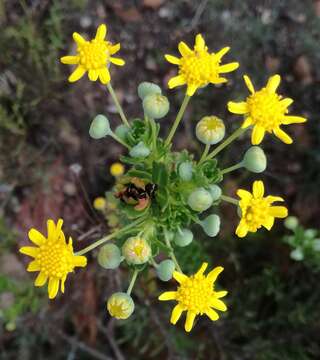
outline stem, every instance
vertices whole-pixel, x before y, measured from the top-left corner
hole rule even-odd
[[[110,134],[111,137],[122,145],[129,149],[131,149],[131,147],[127,144],[120,138],[114,133],[112,131]]]
[[[199,165],[200,164],[204,161],[207,156],[209,152],[211,144],[210,146],[210,144],[206,144],[205,147],[205,148],[199,161]]]
[[[225,201],[233,204],[237,206],[238,206],[239,201],[238,200],[228,196],[222,195],[221,194],[221,199]]]
[[[159,266],[153,258],[151,257],[149,261],[154,267],[155,268],[157,268]]]
[[[225,174],[231,172],[240,168],[243,167],[243,163],[242,161],[234,165],[229,167],[222,170],[221,169],[221,174]]]
[[[247,130],[240,127],[235,131],[222,143],[211,152],[207,157],[207,159],[210,159],[214,157],[222,150],[243,133]]]
[[[133,287],[137,278],[137,276],[139,272],[140,271],[136,269],[134,272],[132,277],[128,288],[126,293],[129,295],[131,294]]]
[[[120,116],[122,120],[126,126],[130,127],[130,125],[126,117],[118,100],[115,92],[111,84],[111,82],[110,82],[106,84],[108,90],[114,102]]]
[[[191,97],[186,94],[182,103],[180,109],[174,122],[167,138],[165,142],[165,145],[167,145],[171,142],[173,137],[182,118],[188,104],[191,98]]]
[[[167,247],[171,249],[170,250],[169,254],[171,258],[175,264],[176,268],[179,272],[183,273],[181,268],[175,256],[174,252],[167,234],[166,230],[164,230],[165,240]]]
[[[139,218],[138,220],[117,231],[102,238],[92,244],[77,252],[73,255],[79,256],[84,254],[90,251],[108,241],[116,237],[137,225],[142,221]],[[144,219],[142,220],[143,222],[144,220]]]

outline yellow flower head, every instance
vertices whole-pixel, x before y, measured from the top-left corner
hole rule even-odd
[[[231,113],[245,115],[245,120],[241,128],[246,128],[253,125],[253,128],[251,140],[253,145],[259,145],[264,138],[265,132],[272,133],[285,143],[290,145],[293,141],[292,138],[279,127],[282,125],[288,125],[294,123],[304,123],[306,119],[299,116],[287,116],[288,108],[293,102],[293,100],[289,98],[282,98],[282,96],[277,94],[276,91],[280,83],[281,79],[279,75],[275,75],[269,78],[266,86],[259,91],[255,91],[252,83],[248,76],[244,75],[244,80],[251,94],[247,98],[245,102],[228,102],[228,108]]]
[[[110,167],[110,171],[111,175],[115,176],[116,177],[120,176],[124,174],[125,168],[123,164],[119,162],[114,162]]]
[[[88,76],[91,81],[95,81],[99,78],[102,84],[106,84],[110,82],[110,74],[108,68],[111,63],[121,66],[125,64],[124,60],[119,58],[111,57],[120,50],[120,43],[114,45],[105,40],[107,29],[106,25],[102,24],[97,29],[95,38],[90,41],[86,41],[81,35],[76,32],[73,33],[73,38],[77,45],[77,55],[73,56],[65,56],[60,59],[63,64],[79,65],[69,77],[69,82],[74,82],[78,80],[88,71]]]
[[[278,201],[284,201],[281,197],[275,196],[268,196],[264,197],[264,185],[262,181],[255,181],[253,184],[252,193],[242,189],[237,190],[237,194],[240,198],[239,204],[241,211],[241,220],[236,230],[236,234],[240,237],[245,237],[248,232],[256,232],[262,226],[269,230],[272,228],[275,218],[285,218],[288,214],[287,208],[283,206],[272,206],[272,203]]]
[[[201,34],[197,34],[195,41],[194,50],[191,50],[185,42],[180,42],[178,46],[179,51],[182,56],[181,59],[171,55],[165,55],[166,61],[179,66],[179,74],[169,80],[168,85],[170,89],[182,85],[187,84],[187,95],[192,96],[198,88],[206,86],[210,83],[217,84],[228,82],[226,78],[220,77],[220,73],[226,73],[231,72],[238,68],[239,64],[235,62],[223,65],[220,65],[222,57],[231,49],[227,46],[216,53],[210,53]]]
[[[177,291],[173,291],[165,292],[159,296],[159,300],[165,301],[170,300],[174,300],[179,303],[173,309],[170,322],[175,325],[180,317],[183,311],[187,311],[185,326],[185,331],[190,332],[192,328],[196,316],[205,314],[213,321],[219,320],[219,315],[214,309],[222,311],[226,311],[227,309],[226,305],[219,299],[226,295],[228,291],[214,291],[214,284],[219,274],[223,271],[223,267],[216,267],[205,277],[204,272],[209,264],[203,263],[197,273],[189,277],[179,272],[175,271],[173,273],[173,277],[179,284]]]
[[[130,317],[134,310],[134,303],[130,295],[126,294],[128,293],[117,292],[112,295],[108,300],[107,304],[107,308],[110,315],[118,319],[126,319]]]
[[[87,263],[85,256],[75,256],[73,252],[72,240],[70,237],[68,245],[61,227],[62,229],[63,220],[59,219],[56,225],[53,220],[49,219],[47,222],[47,227],[48,235],[46,237],[37,230],[33,228],[28,232],[29,239],[37,246],[27,246],[20,248],[20,252],[35,259],[29,263],[27,271],[32,272],[40,271],[34,283],[37,287],[44,286],[49,279],[48,290],[49,299],[55,298],[61,284],[61,290],[64,294],[64,286],[68,273],[73,272],[75,267],[85,267]]]
[[[106,199],[103,197],[98,197],[94,199],[93,206],[95,209],[101,211],[105,209],[106,207]]]

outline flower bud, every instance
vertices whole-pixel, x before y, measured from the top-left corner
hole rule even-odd
[[[119,292],[112,294],[110,298],[108,299],[107,306],[108,311],[111,316],[117,319],[126,319],[130,317],[134,310],[134,304],[133,300],[130,295],[127,294],[123,292]]]
[[[313,229],[307,229],[304,233],[305,237],[309,239],[311,239],[315,238],[317,234],[317,230]]]
[[[90,136],[94,139],[100,139],[112,133],[109,121],[107,117],[101,114],[98,114],[93,120],[90,126],[89,133]]]
[[[98,197],[94,199],[93,206],[95,209],[101,211],[105,209],[106,207],[106,199],[103,197]]]
[[[212,197],[213,202],[214,201],[218,200],[221,196],[222,195],[222,191],[220,187],[218,185],[214,184],[210,185],[209,184],[208,190],[210,193]]]
[[[175,234],[174,239],[175,244],[180,247],[184,247],[188,245],[192,242],[193,238],[193,233],[188,229],[183,229],[181,230],[177,230],[179,231]]]
[[[210,215],[202,221],[200,225],[201,225],[204,231],[208,236],[213,237],[214,237],[219,233],[220,229],[220,218],[218,215],[214,214],[212,215]]]
[[[146,115],[153,119],[159,119],[164,117],[168,113],[170,106],[168,99],[164,96],[160,94],[152,94],[147,96],[146,96],[143,101],[143,108]]]
[[[150,153],[150,151],[148,147],[141,141],[131,149],[129,153],[131,157],[138,158],[140,157],[143,158],[147,157]]]
[[[299,225],[297,217],[293,216],[291,216],[287,217],[284,221],[284,224],[287,229],[294,231],[297,227]]]
[[[190,181],[192,178],[192,174],[193,170],[192,163],[187,161],[180,164],[178,170],[179,177],[184,181]]]
[[[304,255],[301,249],[299,248],[294,249],[296,250],[291,251],[290,256],[293,260],[300,261],[304,259]]]
[[[315,239],[312,246],[314,251],[315,251],[319,252],[320,250],[320,239]]]
[[[192,192],[189,196],[187,201],[190,208],[198,212],[202,212],[208,209],[212,204],[212,197],[210,193],[211,192],[209,192],[203,188],[198,188]]]
[[[216,144],[224,138],[225,134],[225,126],[222,120],[215,116],[204,116],[198,123],[196,127],[196,136],[198,140],[205,144],[210,145]]]
[[[245,168],[249,171],[253,172],[254,173],[260,173],[264,171],[266,169],[267,165],[267,160],[264,152],[262,148],[258,146],[251,146],[246,152],[243,159],[242,163]]]
[[[161,94],[162,92],[161,88],[157,85],[153,83],[149,82],[143,82],[139,84],[138,89],[138,95],[142,101],[145,97],[149,95],[156,94]]]
[[[129,237],[125,242],[122,247],[122,253],[128,264],[138,265],[146,263],[149,259],[151,255],[151,250],[150,246],[147,241],[143,238],[139,237]]]
[[[128,126],[123,124],[122,124],[118,126],[117,126],[115,130],[115,135],[120,138],[120,139],[125,141],[126,139],[126,135],[128,134],[129,130]]]
[[[175,265],[173,261],[169,259],[162,261],[158,266],[156,270],[158,278],[162,281],[169,281],[172,277],[173,272],[175,269]]]
[[[119,162],[114,162],[110,167],[110,171],[111,175],[115,176],[116,177],[120,176],[124,174],[125,168],[123,164]]]
[[[98,255],[98,261],[99,265],[106,269],[114,269],[118,267],[120,265],[121,261],[121,253],[119,248],[114,244],[106,244],[100,248]]]

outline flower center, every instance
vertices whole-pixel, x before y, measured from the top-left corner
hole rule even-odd
[[[264,128],[267,132],[272,132],[272,130],[280,125],[284,115],[288,112],[286,106],[281,104],[281,96],[275,93],[268,91],[265,87],[263,89],[251,95],[247,98],[247,102],[249,109],[250,116],[255,124],[260,126]]]
[[[184,281],[177,290],[177,301],[186,309],[194,312],[198,314],[204,313],[208,307],[214,293],[212,283],[207,280],[203,275],[196,277],[197,276],[192,276]]]
[[[214,131],[223,127],[221,120],[213,116],[206,118],[203,123],[203,127],[207,129],[206,130],[210,131]]]
[[[80,59],[79,63],[87,70],[95,69],[99,69],[105,67],[109,61],[110,54],[108,49],[109,47],[107,41],[101,41],[94,39],[89,42],[87,40],[83,45],[79,45],[78,51]]]
[[[185,78],[187,84],[193,84],[199,87],[207,85],[211,80],[219,78],[219,71],[218,73],[219,66],[219,62],[215,60],[213,55],[210,54],[205,51],[195,52],[194,54],[187,57],[182,57],[180,61],[179,74]]]
[[[250,231],[256,231],[266,220],[268,212],[269,204],[267,200],[265,199],[252,199],[249,206],[244,210],[244,217],[248,226],[250,229]]]
[[[73,260],[73,254],[72,250],[64,242],[57,240],[49,240],[39,247],[39,253],[37,257],[37,261],[39,262],[41,268],[41,272],[50,277],[63,278],[67,273],[72,271],[74,267]]]

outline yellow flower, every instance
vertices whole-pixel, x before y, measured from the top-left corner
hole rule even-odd
[[[106,84],[110,82],[110,74],[108,68],[111,63],[121,66],[125,64],[124,60],[116,57],[111,57],[120,50],[120,43],[113,45],[108,41],[105,40],[107,29],[106,25],[102,24],[97,29],[95,38],[90,41],[86,41],[81,35],[75,32],[73,34],[73,38],[77,45],[77,55],[73,56],[65,56],[60,59],[63,64],[79,65],[69,77],[69,82],[74,82],[80,79],[88,71],[88,76],[91,81],[95,81],[99,78],[102,84]]]
[[[259,145],[264,138],[265,132],[272,133],[285,143],[290,145],[293,141],[292,138],[279,127],[282,125],[288,125],[294,123],[304,123],[306,119],[299,116],[287,116],[288,108],[293,102],[293,100],[289,98],[284,98],[276,93],[276,91],[280,83],[281,79],[279,75],[275,75],[269,78],[266,86],[259,91],[255,91],[252,83],[249,77],[245,75],[244,80],[251,94],[247,98],[245,102],[228,102],[228,108],[231,113],[245,115],[245,120],[241,128],[246,128],[253,125],[253,128],[251,140],[253,145]]]
[[[111,175],[116,176],[114,177],[120,176],[124,174],[125,169],[123,164],[119,162],[116,162],[111,165],[110,170]]]
[[[229,47],[225,47],[216,53],[210,53],[201,34],[197,34],[195,41],[194,50],[191,50],[185,42],[180,42],[178,46],[179,51],[182,56],[181,59],[171,55],[165,55],[166,60],[171,63],[179,66],[179,74],[169,80],[168,85],[170,89],[182,85],[187,84],[187,95],[192,96],[198,88],[206,86],[210,83],[217,84],[228,82],[226,78],[220,77],[220,73],[226,73],[231,72],[238,68],[239,64],[235,62],[223,65],[220,64],[222,58],[230,49]]]
[[[119,319],[126,319],[130,317],[134,310],[134,303],[130,295],[126,293],[121,292],[117,292],[117,293],[112,294],[112,296],[108,299],[107,306],[108,311],[111,316],[116,318]]]
[[[106,199],[103,197],[98,197],[94,199],[93,206],[96,210],[100,210],[100,211],[105,209],[106,207]]]
[[[31,246],[27,246],[20,248],[20,252],[35,259],[29,263],[27,271],[32,272],[40,271],[34,283],[36,287],[44,286],[49,279],[48,290],[49,299],[55,298],[61,285],[61,292],[64,293],[65,283],[68,273],[73,272],[75,267],[85,267],[87,263],[85,256],[75,256],[73,252],[72,240],[70,237],[68,245],[61,227],[62,229],[63,220],[59,219],[56,226],[53,220],[49,219],[47,222],[47,227],[48,235],[46,237],[37,230],[33,228],[29,231],[29,238],[37,247]]]
[[[179,319],[183,311],[187,311],[185,326],[185,331],[190,332],[191,330],[196,316],[205,314],[213,321],[219,320],[219,315],[214,309],[222,311],[226,311],[227,309],[226,305],[219,299],[226,295],[228,291],[214,291],[214,284],[219,274],[223,271],[223,267],[216,267],[205,277],[204,272],[209,264],[203,263],[197,273],[189,277],[179,272],[175,271],[173,273],[174,279],[180,284],[177,291],[173,291],[165,292],[159,296],[159,300],[164,301],[171,300],[175,300],[179,303],[173,309],[170,322],[175,325]]]
[[[284,201],[281,197],[275,196],[270,196],[264,197],[264,185],[262,181],[254,181],[252,189],[252,194],[246,190],[240,189],[236,193],[240,198],[239,204],[241,211],[241,220],[236,230],[236,234],[240,237],[245,237],[248,232],[256,232],[262,226],[269,230],[272,228],[275,218],[285,218],[288,214],[287,208],[283,206],[272,206],[272,203],[278,201]]]

